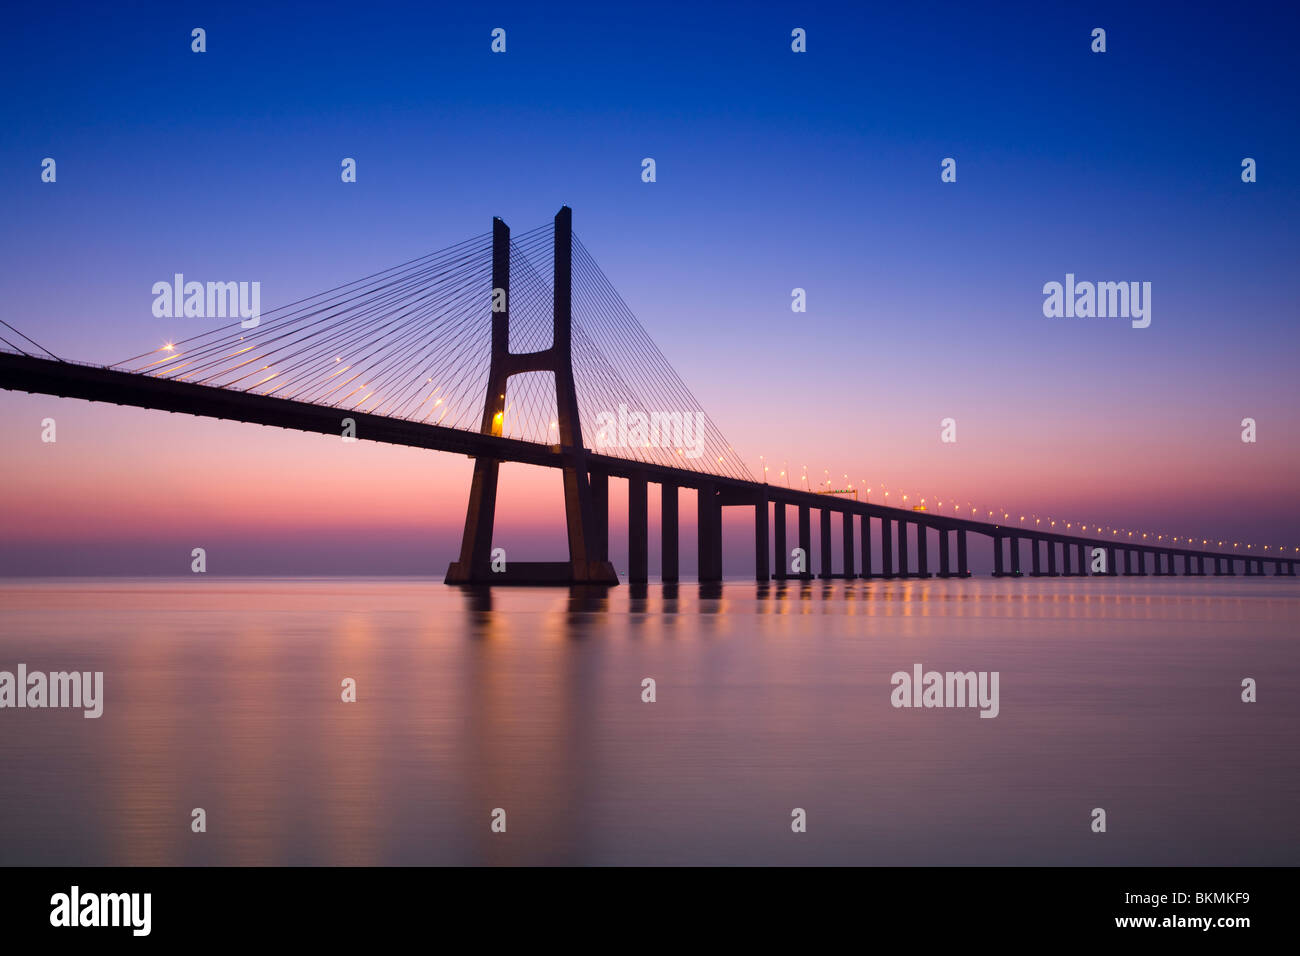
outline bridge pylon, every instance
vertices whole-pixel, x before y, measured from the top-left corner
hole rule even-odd
[[[500,459],[476,458],[459,560],[449,566],[445,580],[448,584],[618,584],[617,574],[603,552],[589,473],[588,450],[584,447],[572,363],[572,210],[564,205],[554,219],[553,339],[550,348],[528,353],[512,353],[509,348],[510,264],[510,228],[499,218],[493,219],[492,312],[491,355],[481,434],[501,434],[509,377],[527,372],[548,371],[554,374],[569,552],[568,562],[522,562],[506,559],[501,570],[494,571],[491,556]]]

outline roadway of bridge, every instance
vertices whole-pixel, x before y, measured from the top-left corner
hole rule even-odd
[[[1213,558],[1250,558],[1275,560],[1264,555],[1188,549],[1165,544],[1064,534],[1035,527],[999,524],[882,505],[596,453],[585,450],[567,452],[560,447],[425,423],[129,372],[93,365],[0,352],[0,388],[265,425],[328,435],[342,435],[344,418],[354,419],[356,438],[558,469],[581,455],[589,471],[621,478],[642,477],[651,482],[695,489],[713,488],[724,506],[753,506],[763,501],[922,524],[942,530],[962,530],[991,537],[1024,537],[1067,544]]]

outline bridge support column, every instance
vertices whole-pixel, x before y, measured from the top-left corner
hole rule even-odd
[[[823,580],[833,578],[832,555],[832,514],[829,508],[824,507],[820,509],[820,533],[819,538],[820,560],[820,576]]]
[[[1138,576],[1147,576],[1146,563],[1146,550],[1139,549],[1137,553],[1138,561]]]
[[[798,529],[799,541],[798,546],[802,551],[806,565],[805,570],[800,576],[806,579],[812,577],[811,554],[810,509],[805,505],[800,505],[798,513]]]
[[[639,474],[629,477],[628,484],[628,583],[646,583],[648,579],[648,485],[646,475]]]
[[[1089,567],[1086,555],[1086,549],[1084,544],[1077,544],[1077,569],[1076,576],[1088,576],[1089,572]]]
[[[967,531],[960,528],[957,533],[958,569],[958,576],[965,578],[970,577],[971,573],[968,566],[967,539]]]
[[[476,578],[483,579],[490,573],[490,556],[499,473],[499,461],[476,458],[459,561],[449,567],[446,577],[446,583],[468,583]]]
[[[892,535],[893,521],[889,517],[882,517],[881,523],[882,533],[882,578],[894,578],[893,549]]]
[[[949,540],[950,532],[948,528],[938,528],[939,556],[939,564],[940,568],[938,573],[940,578],[948,578],[952,576],[951,572],[950,555],[950,544]]]
[[[786,503],[777,501],[773,505],[773,522],[774,560],[773,577],[777,580],[785,580],[789,575],[790,557],[786,547]]]
[[[678,504],[678,486],[664,482],[661,486],[661,576],[663,583],[679,583],[679,527]]]
[[[756,581],[765,583],[770,580],[769,553],[770,555],[768,500],[765,489],[755,503],[755,573]]]
[[[906,520],[900,519],[898,523],[898,576],[904,578],[910,577],[910,565],[908,553],[908,524]]]
[[[861,577],[868,578],[873,577],[871,548],[872,540],[870,515],[864,513],[861,517]]]
[[[1062,576],[1073,576],[1071,565],[1071,545],[1067,542],[1061,542],[1062,560]]]
[[[1047,572],[1048,576],[1059,576],[1057,561],[1056,548],[1056,542],[1050,539],[1045,541],[1047,556],[1048,571]]]
[[[855,577],[854,530],[854,515],[849,511],[841,512],[843,543],[844,578],[849,579]]]
[[[1216,556],[1213,560],[1214,564],[1214,569],[1213,576],[1223,576],[1222,559]]]
[[[1131,549],[1126,548],[1123,550],[1124,560],[1124,574],[1131,577],[1134,573],[1132,569],[1132,553]]]
[[[475,459],[475,463],[459,560],[449,566],[445,579],[446,583],[466,583],[486,581],[491,573],[490,556],[499,474],[499,461],[480,457]],[[496,411],[503,407],[505,389],[507,377],[501,367],[501,354],[508,351],[508,311],[492,313],[491,345],[491,361],[481,433],[492,434]],[[492,279],[493,287],[506,290],[506,303],[508,309],[510,230],[501,219],[493,219],[493,244]]]
[[[916,525],[918,565],[918,578],[931,578],[928,568],[928,528],[926,524],[919,522]]]
[[[599,560],[608,560],[608,476],[597,472],[592,472],[589,477],[592,495],[592,503],[595,522],[595,537],[593,550]]]
[[[721,510],[716,487],[710,483],[704,483],[698,488],[697,521],[698,579],[702,583],[714,583],[722,581],[721,552]]]
[[[994,565],[993,577],[1001,577],[1005,576],[1003,561],[1003,538],[998,535],[993,535]]]
[[[1107,556],[1107,572],[1108,576],[1118,576],[1117,557],[1116,547],[1112,546],[1108,546],[1106,550]]]
[[[1225,556],[1226,574],[1229,576],[1236,576],[1235,567],[1235,558],[1231,556]]]
[[[1193,573],[1191,569],[1192,561],[1192,556],[1189,554],[1183,554],[1183,576],[1191,576]]]
[[[1022,576],[1020,546],[1020,536],[1012,535],[1009,539],[1010,555],[1011,575],[1017,577]]]
[[[1029,537],[1029,542],[1031,553],[1031,576],[1036,577],[1042,576],[1040,553],[1040,540],[1035,537]]]
[[[555,215],[553,237],[553,334],[550,349],[524,355],[509,352],[510,264],[510,229],[499,219],[493,220],[491,288],[505,290],[501,309],[491,315],[491,349],[481,435],[499,435],[506,402],[507,382],[512,375],[530,371],[550,371],[554,374],[557,421],[569,551],[569,562],[509,562],[501,572],[492,572],[489,560],[499,461],[477,458],[460,558],[447,569],[447,584],[527,583],[532,584],[618,584],[618,577],[607,558],[601,556],[601,537],[594,506],[587,452],[584,447],[572,363],[572,212],[566,205]]]

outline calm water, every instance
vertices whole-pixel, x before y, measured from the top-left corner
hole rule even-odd
[[[614,590],[605,598],[544,589],[503,589],[477,596],[425,580],[208,580],[72,580],[0,582],[0,669],[104,671],[104,716],[88,721],[79,710],[0,710],[0,864],[1014,864],[1300,864],[1300,583],[1293,579],[842,582],[759,589],[752,584]],[[889,676],[918,662],[927,669],[1000,672],[1000,716],[981,720],[973,709],[893,709]],[[1258,680],[1259,703],[1240,702],[1242,677]],[[1091,808],[1107,809],[1108,833],[1090,832]],[[190,833],[193,807],[207,810],[208,833]],[[357,680],[358,703],[340,702],[342,678]],[[790,832],[793,807],[807,810],[808,833]],[[657,703],[641,702],[642,678],[657,680]],[[507,833],[490,833],[491,812],[506,809]]]

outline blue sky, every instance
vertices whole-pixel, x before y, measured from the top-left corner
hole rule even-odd
[[[668,357],[754,469],[759,454],[908,485],[977,494],[1044,510],[1105,509],[1168,521],[1219,521],[1223,494],[1242,496],[1230,524],[1300,536],[1291,494],[1297,469],[1295,264],[1299,252],[1293,10],[1182,5],[1007,5],[988,13],[963,5],[656,4],[650,7],[482,5],[463,13],[426,4],[330,4],[241,10],[218,4],[139,4],[58,14],[17,8],[0,43],[5,135],[0,140],[0,286],[6,319],[66,357],[113,362],[194,330],[152,317],[150,286],[180,270],[193,277],[260,280],[265,309],[481,233],[498,214],[520,230],[548,221],[562,202],[575,208],[575,228]],[[1045,320],[1040,287],[1072,271],[1082,279],[1152,281],[1153,326],[1139,332],[1116,320]],[[959,408],[969,441],[958,457],[936,447],[937,420]],[[1237,459],[1237,422],[1249,413],[1262,423],[1257,457]],[[808,315],[791,315],[791,288],[807,289]],[[358,183],[339,182],[342,157],[357,158]],[[939,161],[957,159],[958,183],[940,184]],[[40,160],[57,158],[58,183],[40,183]],[[1242,157],[1258,160],[1259,182],[1240,182]],[[190,28],[207,29],[207,53],[190,52]],[[507,54],[489,52],[492,28],[507,29]],[[140,427],[97,408],[102,429]],[[791,53],[790,30],[807,29],[808,53]],[[1107,53],[1090,52],[1092,28],[1107,29]],[[657,183],[640,182],[641,159],[656,159]],[[1153,471],[1187,494],[1161,495]],[[184,434],[216,441],[200,422]]]

